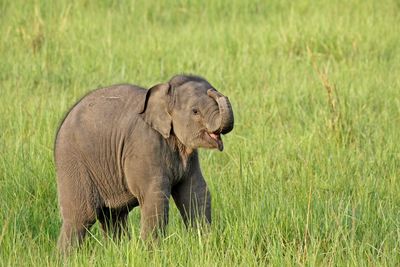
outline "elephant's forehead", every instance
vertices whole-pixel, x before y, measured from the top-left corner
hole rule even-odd
[[[190,81],[178,87],[177,90],[180,94],[185,95],[197,95],[206,94],[208,89],[212,88],[212,87],[209,83],[205,82]]]
[[[207,94],[207,89],[200,88],[196,88],[194,89],[186,90],[182,90],[178,95],[176,106],[177,105],[181,107],[191,107],[195,105],[199,105],[206,104],[210,101],[212,101],[212,97],[211,99]]]

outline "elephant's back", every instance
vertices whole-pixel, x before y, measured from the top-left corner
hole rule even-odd
[[[144,102],[146,90],[136,86],[125,84],[98,89],[89,93],[80,100],[72,107],[63,120],[58,129],[55,142],[55,159],[56,163],[62,157],[67,157],[67,154],[73,154],[77,157],[95,158],[110,157],[104,153],[114,153],[116,148],[126,132],[122,129],[128,124],[128,120],[134,120],[138,118],[138,113],[142,102]]]
[[[84,135],[89,133],[96,134],[106,134],[111,127],[115,127],[126,114],[133,116],[138,113],[142,102],[144,102],[146,91],[145,89],[129,84],[122,84],[98,89],[90,92],[83,97],[73,105],[71,109],[67,113],[61,123],[57,131],[56,137],[55,148],[57,148],[58,141],[70,132],[75,134],[81,131]]]

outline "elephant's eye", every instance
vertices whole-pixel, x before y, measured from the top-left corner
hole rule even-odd
[[[192,114],[197,115],[199,114],[199,110],[197,108],[193,108],[192,110]]]

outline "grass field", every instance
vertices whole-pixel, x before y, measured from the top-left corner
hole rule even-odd
[[[116,83],[127,82],[149,87],[182,72],[202,75],[223,93],[230,97],[234,109],[236,122],[234,131],[225,137],[225,152],[201,150],[202,167],[213,196],[213,224],[208,236],[186,231],[173,204],[167,235],[154,250],[147,249],[139,238],[139,209],[129,215],[133,238],[117,244],[103,238],[97,224],[82,248],[67,259],[67,266],[291,266],[400,266],[400,2],[395,0],[313,1],[145,1],[3,1],[0,5],[0,266],[66,266],[55,250],[60,221],[57,199],[53,151],[55,132],[63,115],[74,102],[91,89]]]

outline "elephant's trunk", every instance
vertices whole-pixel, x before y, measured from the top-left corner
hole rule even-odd
[[[207,92],[209,96],[213,98],[218,104],[219,109],[219,113],[221,117],[221,121],[220,126],[218,130],[219,133],[224,134],[228,133],[229,132],[233,129],[234,123],[234,117],[231,105],[229,99],[213,89],[209,89]]]

